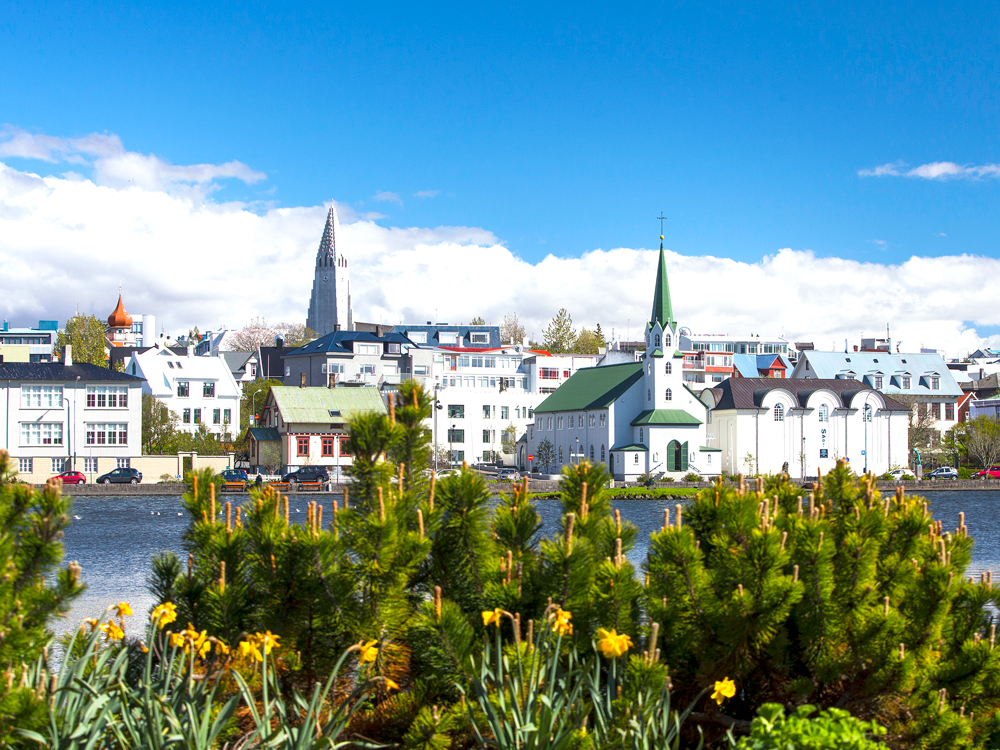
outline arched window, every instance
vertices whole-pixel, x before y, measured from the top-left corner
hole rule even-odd
[[[873,410],[871,404],[865,404],[863,411],[863,422],[871,422],[872,420]]]
[[[559,459],[559,463],[562,464],[563,462],[563,447],[559,445],[559,454],[558,452]]]
[[[821,404],[818,409],[818,418],[819,422],[829,422],[829,408],[827,404]]]
[[[605,463],[605,445],[603,444],[602,443],[600,457],[601,463]]]
[[[651,390],[649,389],[647,389],[647,401],[651,401]]]
[[[665,374],[670,375],[672,372],[672,364],[669,360],[665,364]]]
[[[671,335],[667,334],[665,338],[665,346],[670,348],[671,344]]]
[[[672,391],[669,387],[665,391],[665,400],[669,401],[672,400]]]
[[[638,465],[639,463],[639,454],[637,453],[635,454],[634,455],[634,464]]]
[[[784,421],[784,408],[782,404],[776,404],[774,408],[774,421]]]
[[[590,449],[590,461],[594,463],[595,457],[595,450],[593,444],[591,444]]]
[[[651,375],[652,373],[652,363],[648,363],[647,366],[647,374]]]
[[[641,445],[644,441],[644,429],[640,428],[639,437],[639,441]]]
[[[661,343],[661,338],[659,334],[658,333],[655,337],[655,347],[659,347]]]

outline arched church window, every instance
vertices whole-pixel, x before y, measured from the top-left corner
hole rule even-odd
[[[667,333],[665,340],[665,346],[669,348],[672,344],[671,343],[671,335]]]
[[[595,445],[591,444],[590,449],[590,461],[593,462],[595,458],[595,451],[594,446]]]
[[[668,387],[665,391],[665,400],[670,401],[672,400],[672,390]]]
[[[562,464],[563,462],[563,447],[559,445],[559,463]]]
[[[774,415],[774,421],[784,421],[784,408],[782,404],[776,404],[773,411]]]
[[[658,333],[655,337],[655,347],[659,347],[661,343],[660,335]]]
[[[873,410],[871,404],[865,404],[863,411],[863,421],[867,422],[871,422],[872,418]]]
[[[651,401],[651,390],[649,389],[647,389],[647,401]]]
[[[600,457],[601,463],[605,463],[605,445],[603,444],[602,443]]]
[[[827,404],[821,404],[818,409],[818,418],[819,422],[829,422],[829,408]]]
[[[639,441],[641,445],[644,441],[644,429],[640,427],[639,440]]]
[[[665,374],[669,375],[672,374],[672,363],[668,360],[665,364]]]

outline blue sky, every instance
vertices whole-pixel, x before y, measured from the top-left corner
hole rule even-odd
[[[214,199],[257,201],[276,206],[313,206],[333,198],[359,211],[383,213],[380,226],[483,226],[524,260],[572,256],[597,248],[655,246],[659,211],[667,213],[667,246],[684,255],[717,255],[752,263],[787,246],[819,255],[897,264],[910,257],[968,253],[995,257],[1000,179],[990,172],[937,180],[905,175],[907,170],[939,161],[977,168],[997,163],[999,10],[989,3],[877,5],[738,4],[436,6],[421,4],[113,4],[6,3],[0,11],[0,121],[33,133],[70,138],[101,131],[118,135],[130,150],[181,164],[242,162],[267,177],[252,183],[224,180]],[[66,166],[9,158],[7,164],[45,174],[64,172]],[[899,176],[858,175],[892,163]]]

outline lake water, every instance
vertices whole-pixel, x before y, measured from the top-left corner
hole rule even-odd
[[[152,555],[164,550],[182,553],[181,536],[188,522],[179,495],[164,496],[92,496],[75,498],[72,513],[76,518],[65,534],[65,560],[77,560],[82,567],[82,575],[89,588],[76,602],[62,629],[75,628],[83,617],[100,617],[108,606],[124,601],[131,602],[138,623],[155,603],[145,587]],[[1000,570],[1000,528],[993,517],[1000,502],[1000,491],[936,491],[927,494],[932,511],[947,531],[957,528],[959,511],[965,511],[967,527],[975,543],[970,575],[987,570]],[[636,524],[640,531],[636,548],[629,556],[638,568],[646,555],[649,534],[662,526],[663,507],[673,508],[677,501],[671,498],[666,501],[620,499],[615,504],[624,518]],[[540,499],[535,501],[543,520],[543,534],[558,528],[560,507],[556,499]],[[290,496],[290,516],[304,523],[307,503],[316,496]]]

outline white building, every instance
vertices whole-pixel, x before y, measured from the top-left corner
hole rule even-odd
[[[133,352],[125,371],[145,379],[142,389],[164,403],[178,418],[178,429],[193,433],[203,424],[214,434],[235,436],[240,433],[240,400],[242,392],[225,360],[219,357],[193,355],[193,347],[189,347],[183,355],[166,348],[156,346],[141,353]]]
[[[535,470],[551,473],[584,459],[607,464],[616,480],[633,480],[645,473],[681,478],[690,472],[706,475],[719,474],[717,450],[707,446],[705,425],[708,409],[683,382],[682,356],[676,350],[678,323],[673,319],[665,259],[661,243],[651,318],[646,328],[645,353],[640,361],[580,369],[534,410],[534,423],[528,430],[526,445]],[[545,448],[552,446],[552,461],[545,462]]]
[[[721,468],[729,473],[776,473],[787,470],[792,477],[815,476],[818,469],[828,473],[839,459],[844,457],[858,474],[869,469],[881,475],[891,468],[908,465],[908,408],[861,382],[843,379],[805,380],[765,378],[730,378],[715,387],[704,391],[701,398],[709,408],[708,441],[720,452]]]
[[[678,348],[684,355],[683,367],[684,373],[684,382],[695,388],[700,388],[704,384],[710,387],[735,374],[735,356],[770,355],[788,356],[790,349],[790,343],[782,337],[763,337],[758,334],[744,337],[731,336],[727,334],[693,334],[682,328]]]
[[[81,471],[92,481],[100,474],[118,467],[128,467],[132,459],[141,455],[141,378],[89,364],[73,364],[70,347],[66,347],[65,365],[53,363],[0,363],[0,410],[5,416],[1,441],[16,462],[20,479],[37,484],[60,472],[71,469]]]

